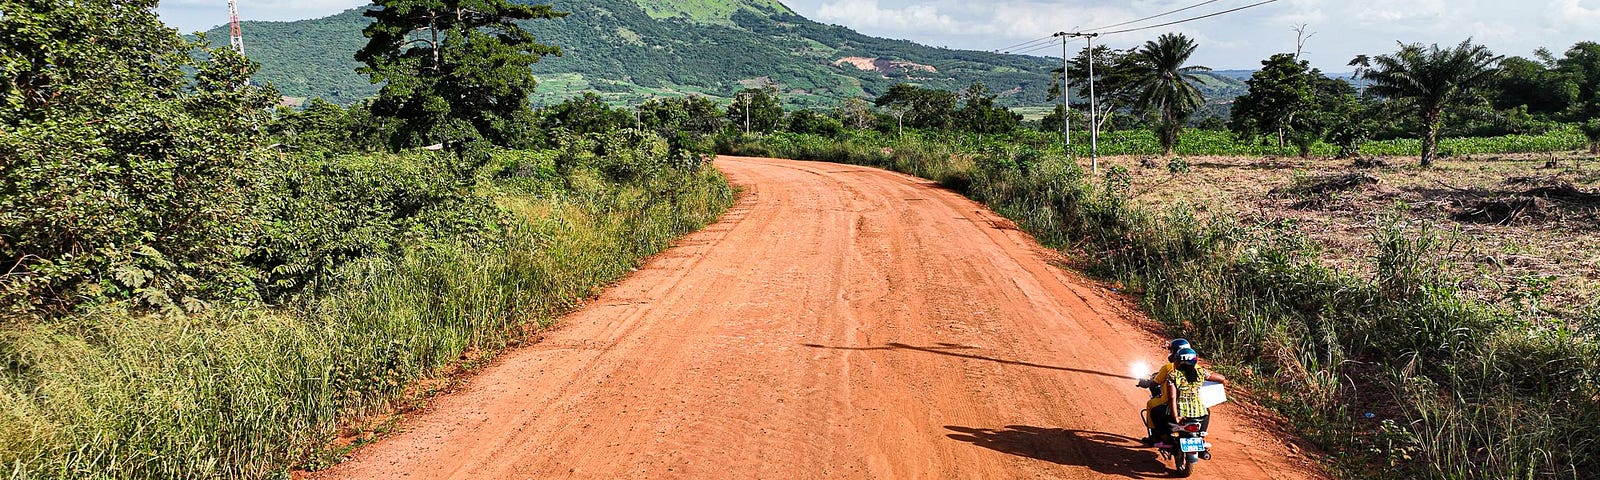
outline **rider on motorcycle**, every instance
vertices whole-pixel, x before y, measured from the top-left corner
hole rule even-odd
[[[1211,381],[1227,385],[1227,379],[1223,375],[1213,372],[1197,364],[1198,356],[1193,349],[1185,348],[1177,351],[1174,355],[1173,369],[1157,375],[1155,382],[1163,386],[1167,408],[1156,408],[1152,412],[1153,427],[1163,443],[1171,432],[1169,425],[1188,419],[1198,420],[1201,424],[1201,431],[1206,431],[1209,425],[1209,410],[1199,397],[1199,391],[1204,382]]]
[[[1168,348],[1169,352],[1168,363],[1164,364],[1156,373],[1152,374],[1148,383],[1141,383],[1149,386],[1151,393],[1151,399],[1147,401],[1146,408],[1143,412],[1145,423],[1149,427],[1147,432],[1148,436],[1141,441],[1147,445],[1153,445],[1160,440],[1157,435],[1158,430],[1151,426],[1156,425],[1154,419],[1158,418],[1152,413],[1167,404],[1167,396],[1163,393],[1162,382],[1155,380],[1171,374],[1175,367],[1173,363],[1176,359],[1176,354],[1179,350],[1191,348],[1191,343],[1184,338],[1177,338],[1169,342]]]

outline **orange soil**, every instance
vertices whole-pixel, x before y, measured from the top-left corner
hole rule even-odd
[[[717,163],[746,194],[721,222],[685,239],[567,319],[541,343],[507,353],[461,389],[404,422],[402,432],[363,449],[319,478],[683,478],[956,478],[967,479],[1165,477],[1168,471],[1153,451],[1135,446],[1143,430],[1136,413],[1147,393],[1133,387],[1136,362],[1152,366],[1164,355],[1161,339],[1115,295],[1051,264],[1057,256],[982,206],[924,180],[864,167],[724,156]],[[1213,415],[1214,460],[1198,465],[1196,477],[1238,480],[1322,478],[1316,467],[1261,419],[1227,403]]]

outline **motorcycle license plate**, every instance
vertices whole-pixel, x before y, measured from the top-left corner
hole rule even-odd
[[[1179,445],[1182,452],[1189,453],[1201,452],[1205,450],[1205,442],[1203,438],[1182,438]]]

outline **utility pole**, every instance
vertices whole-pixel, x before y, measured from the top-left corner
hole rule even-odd
[[[1059,32],[1052,35],[1062,38],[1063,46],[1063,63],[1062,90],[1061,94],[1063,107],[1064,152],[1068,157],[1072,157],[1070,133],[1069,75],[1068,77],[1070,57],[1068,55],[1067,32]]]
[[[1094,47],[1093,40],[1098,34],[1083,35],[1087,40],[1089,90],[1091,99],[1089,123],[1091,128],[1091,161],[1092,173],[1098,174],[1098,162],[1097,141],[1099,124],[1097,118],[1097,103],[1095,91],[1094,56],[1093,51]]]
[[[244,55],[244,46],[236,0],[229,0],[228,4],[230,16],[230,41],[232,49],[241,56]]]
[[[750,134],[750,116],[749,111],[750,103],[750,99],[748,95],[741,95],[741,99],[743,104],[745,120],[745,133],[746,135]]]

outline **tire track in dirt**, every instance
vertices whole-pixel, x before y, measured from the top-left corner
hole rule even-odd
[[[914,177],[856,166],[723,156],[717,163],[746,194],[722,221],[684,239],[547,334],[543,342],[507,353],[455,393],[435,399],[427,410],[403,422],[403,431],[366,448],[317,478],[762,478],[1151,478],[1167,476],[1152,450],[1135,448],[1144,391],[1132,388],[1131,367],[1137,360],[1153,366],[1162,355],[1161,340],[1099,288],[1050,264],[1055,255],[982,206]],[[1321,478],[1311,464],[1253,419],[1239,418],[1240,409],[1224,405],[1213,424],[1216,460],[1199,465],[1197,477],[1243,480]]]

